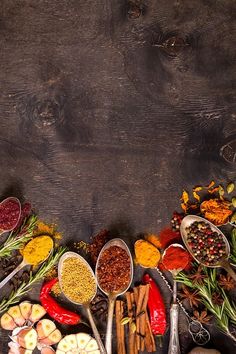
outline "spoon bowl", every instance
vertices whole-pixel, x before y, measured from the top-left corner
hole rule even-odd
[[[124,294],[131,285],[133,278],[133,264],[131,252],[126,244],[123,240],[119,238],[115,238],[107,242],[104,246],[100,252],[96,265],[96,269],[95,271],[96,277],[98,280],[98,286],[101,291],[106,295],[108,296],[109,303],[108,308],[108,316],[106,334],[106,349],[108,354],[112,354],[112,330],[113,316],[115,303],[117,296]],[[121,248],[127,252],[130,262],[130,279],[128,284],[122,288],[114,292],[109,292],[102,288],[103,287],[99,284],[98,269],[100,260],[104,252],[112,246],[116,246]]]
[[[23,258],[22,262],[6,277],[0,282],[0,289],[16,274],[22,269],[26,266],[29,265],[33,265],[29,263]],[[37,264],[38,265],[39,265],[46,261],[50,256],[52,254],[54,243],[53,239],[49,236],[46,237],[50,237],[53,242],[52,241],[52,246],[49,253],[48,253],[47,257]],[[28,245],[32,240],[27,243]],[[42,236],[37,236],[40,237]],[[36,236],[35,238],[37,238]]]
[[[171,305],[170,312],[170,338],[169,343],[168,354],[180,354],[180,348],[178,331],[179,313],[179,306],[177,302],[177,286],[176,277],[178,273],[184,269],[187,264],[181,268],[170,270],[168,271],[172,274],[173,278],[173,301]],[[182,245],[175,243],[166,248],[162,256],[162,259],[164,259],[166,253],[169,248],[174,247],[184,249],[187,253],[187,251]]]
[[[9,198],[5,198],[0,204],[0,207],[5,204],[9,201],[14,201],[17,205],[18,203],[19,211],[19,215],[14,225],[10,228],[6,229],[0,228],[0,235],[2,235],[4,233],[12,231],[17,225],[20,219],[21,215],[21,204],[18,198],[14,197],[7,197]]]
[[[81,256],[74,252],[68,252],[64,253],[60,259],[58,266],[58,275],[60,287],[62,290],[62,279],[63,265],[65,261],[69,258],[76,258],[83,262],[90,272],[93,279],[94,279],[95,283],[95,290],[93,295],[89,301],[82,303],[81,303],[74,301],[69,297],[62,291],[65,297],[71,302],[77,305],[83,305],[85,309],[88,316],[89,321],[94,335],[99,347],[99,349],[102,354],[106,354],[106,349],[105,349],[103,344],[101,338],[94,321],[90,308],[90,303],[93,299],[95,296],[97,292],[97,283],[96,278],[92,269],[86,260]]]
[[[183,218],[183,219],[180,226],[180,231],[182,239],[185,245],[189,252],[196,261],[204,266],[212,268],[215,268],[222,267],[229,273],[232,278],[236,281],[236,274],[231,267],[230,263],[229,262],[230,250],[230,246],[228,241],[224,234],[223,234],[219,228],[206,219],[195,215],[188,215]],[[210,225],[211,230],[220,234],[225,245],[226,250],[226,254],[219,259],[218,262],[212,265],[206,264],[200,260],[194,254],[189,244],[187,237],[187,233],[186,228],[190,226],[195,221],[199,222],[203,222]]]
[[[100,252],[97,260],[95,272],[98,284],[99,289],[106,295],[109,296],[109,295],[118,296],[124,294],[130,286],[132,282],[133,278],[133,265],[132,256],[130,251],[127,245],[122,239],[118,238],[114,238],[106,243]],[[98,270],[99,262],[104,251],[113,246],[116,246],[121,248],[125,250],[129,257],[130,263],[130,280],[127,286],[126,287],[115,292],[110,293],[104,290],[99,283],[98,276]]]

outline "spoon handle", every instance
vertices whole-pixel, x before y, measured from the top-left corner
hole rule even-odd
[[[88,317],[93,333],[98,344],[99,348],[101,354],[107,354],[107,352],[104,346],[99,333],[98,331],[92,315],[89,305],[88,305],[85,307],[87,312]]]
[[[236,274],[234,270],[232,268],[230,264],[227,260],[226,260],[222,262],[221,265],[234,280],[235,282],[236,280]]]
[[[11,273],[0,282],[0,290],[11,278],[23,268],[26,264],[23,260]]]
[[[170,313],[170,338],[169,343],[168,354],[180,354],[180,347],[179,343],[178,326],[179,310],[179,306],[177,303],[173,303],[171,306]]]
[[[107,323],[106,336],[106,340],[105,347],[106,345],[107,354],[112,354],[112,331],[113,317],[115,302],[116,298],[114,297],[109,297],[108,314]]]

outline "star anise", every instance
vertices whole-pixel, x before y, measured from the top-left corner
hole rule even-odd
[[[193,282],[193,284],[199,283],[197,284],[203,284],[203,280],[208,277],[207,276],[207,275],[203,273],[202,272],[202,266],[200,265],[195,273],[189,276],[189,277]]]
[[[193,293],[188,287],[184,286],[180,295],[181,298],[183,299],[187,299],[189,302],[191,307],[194,307],[195,305],[197,308],[200,301],[199,294],[198,290],[195,290]]]
[[[198,321],[202,324],[208,324],[212,318],[212,316],[208,315],[207,311],[205,310],[204,310],[200,312],[199,311],[195,311],[193,312],[194,316],[193,320],[194,319]]]
[[[223,289],[228,291],[234,289],[236,285],[235,281],[228,275],[225,276],[221,274],[219,278],[218,285],[220,285]]]
[[[220,306],[222,305],[224,301],[220,294],[215,292],[212,294],[212,302],[217,305],[221,305]]]

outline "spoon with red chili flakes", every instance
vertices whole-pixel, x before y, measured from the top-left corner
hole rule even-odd
[[[14,229],[18,223],[19,220],[21,215],[21,206],[20,202],[17,198],[13,197],[9,197],[5,199],[0,203],[0,235],[5,232],[8,232]]]
[[[109,303],[108,308],[108,316],[106,334],[106,340],[105,344],[107,352],[107,354],[112,354],[112,327],[114,307],[117,296],[121,295],[127,291],[131,284],[133,279],[133,263],[131,254],[128,247],[125,242],[121,239],[115,238],[106,243],[102,249],[100,253],[96,264],[96,268],[95,272],[99,288],[104,294],[108,296]]]

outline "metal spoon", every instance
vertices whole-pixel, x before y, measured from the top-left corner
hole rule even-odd
[[[66,252],[60,259],[58,266],[58,271],[59,283],[62,290],[62,275],[63,265],[64,261],[68,258],[77,258],[81,260],[87,267],[91,274],[95,282],[96,286],[95,292],[89,301],[85,303],[79,303],[72,300],[64,293],[64,296],[71,302],[77,305],[83,305],[87,313],[90,324],[94,335],[99,347],[101,354],[105,354],[107,353],[100,336],[93,318],[90,308],[90,303],[93,299],[95,296],[97,292],[97,282],[94,273],[92,269],[86,260],[75,252]]]
[[[99,264],[100,259],[104,251],[112,246],[117,246],[125,250],[127,253],[129,257],[130,261],[130,279],[129,283],[126,287],[115,292],[111,293],[106,292],[100,285],[98,280],[98,285],[98,286],[103,293],[108,296],[109,303],[108,310],[108,316],[106,334],[106,342],[105,347],[106,345],[107,354],[111,354],[112,352],[112,329],[113,317],[114,309],[116,298],[120,295],[124,294],[130,286],[132,282],[133,278],[133,265],[132,256],[128,247],[125,242],[121,239],[120,238],[116,238],[107,242],[102,249],[97,260],[95,273],[97,278],[98,279],[98,275],[97,272]]]
[[[3,233],[12,231],[17,225],[21,216],[21,204],[18,198],[14,197],[9,197],[5,199],[0,203],[0,205],[4,204],[8,201],[11,200],[15,201],[18,205],[19,209],[19,215],[17,220],[13,226],[9,229],[0,229],[0,237]]]
[[[180,354],[180,348],[178,330],[179,307],[179,305],[177,301],[177,287],[176,276],[177,276],[179,272],[183,270],[187,264],[185,264],[182,268],[171,270],[169,270],[173,277],[173,301],[171,305],[170,312],[170,338],[169,343],[168,354]],[[171,247],[181,248],[184,249],[183,245],[177,244],[171,244],[170,246],[166,248],[163,254],[162,259],[163,260],[168,249]],[[162,260],[163,264],[165,263]]]
[[[21,263],[5,278],[0,282],[0,289],[17,273],[26,266],[32,264],[28,263],[24,258]],[[46,258],[39,263],[40,264],[47,260],[51,254],[53,249],[53,247],[54,241],[52,244],[52,247]],[[34,241],[37,238],[35,238],[33,239],[27,243],[27,245],[31,243],[30,242]],[[38,237],[40,237],[39,235]],[[52,240],[53,242],[53,239]]]
[[[220,229],[206,219],[198,216],[192,215],[188,215],[183,218],[183,219],[181,223],[180,230],[181,235],[184,243],[186,247],[190,253],[196,261],[204,266],[212,268],[216,268],[220,267],[224,268],[235,281],[236,281],[236,274],[232,268],[231,267],[229,260],[228,261],[230,254],[230,246],[228,241],[224,234],[222,233]],[[195,221],[208,223],[213,231],[216,232],[221,235],[226,248],[226,255],[224,255],[220,258],[216,264],[212,265],[205,264],[194,255],[192,250],[190,246],[189,245],[187,238],[187,233],[186,228],[190,226]]]

